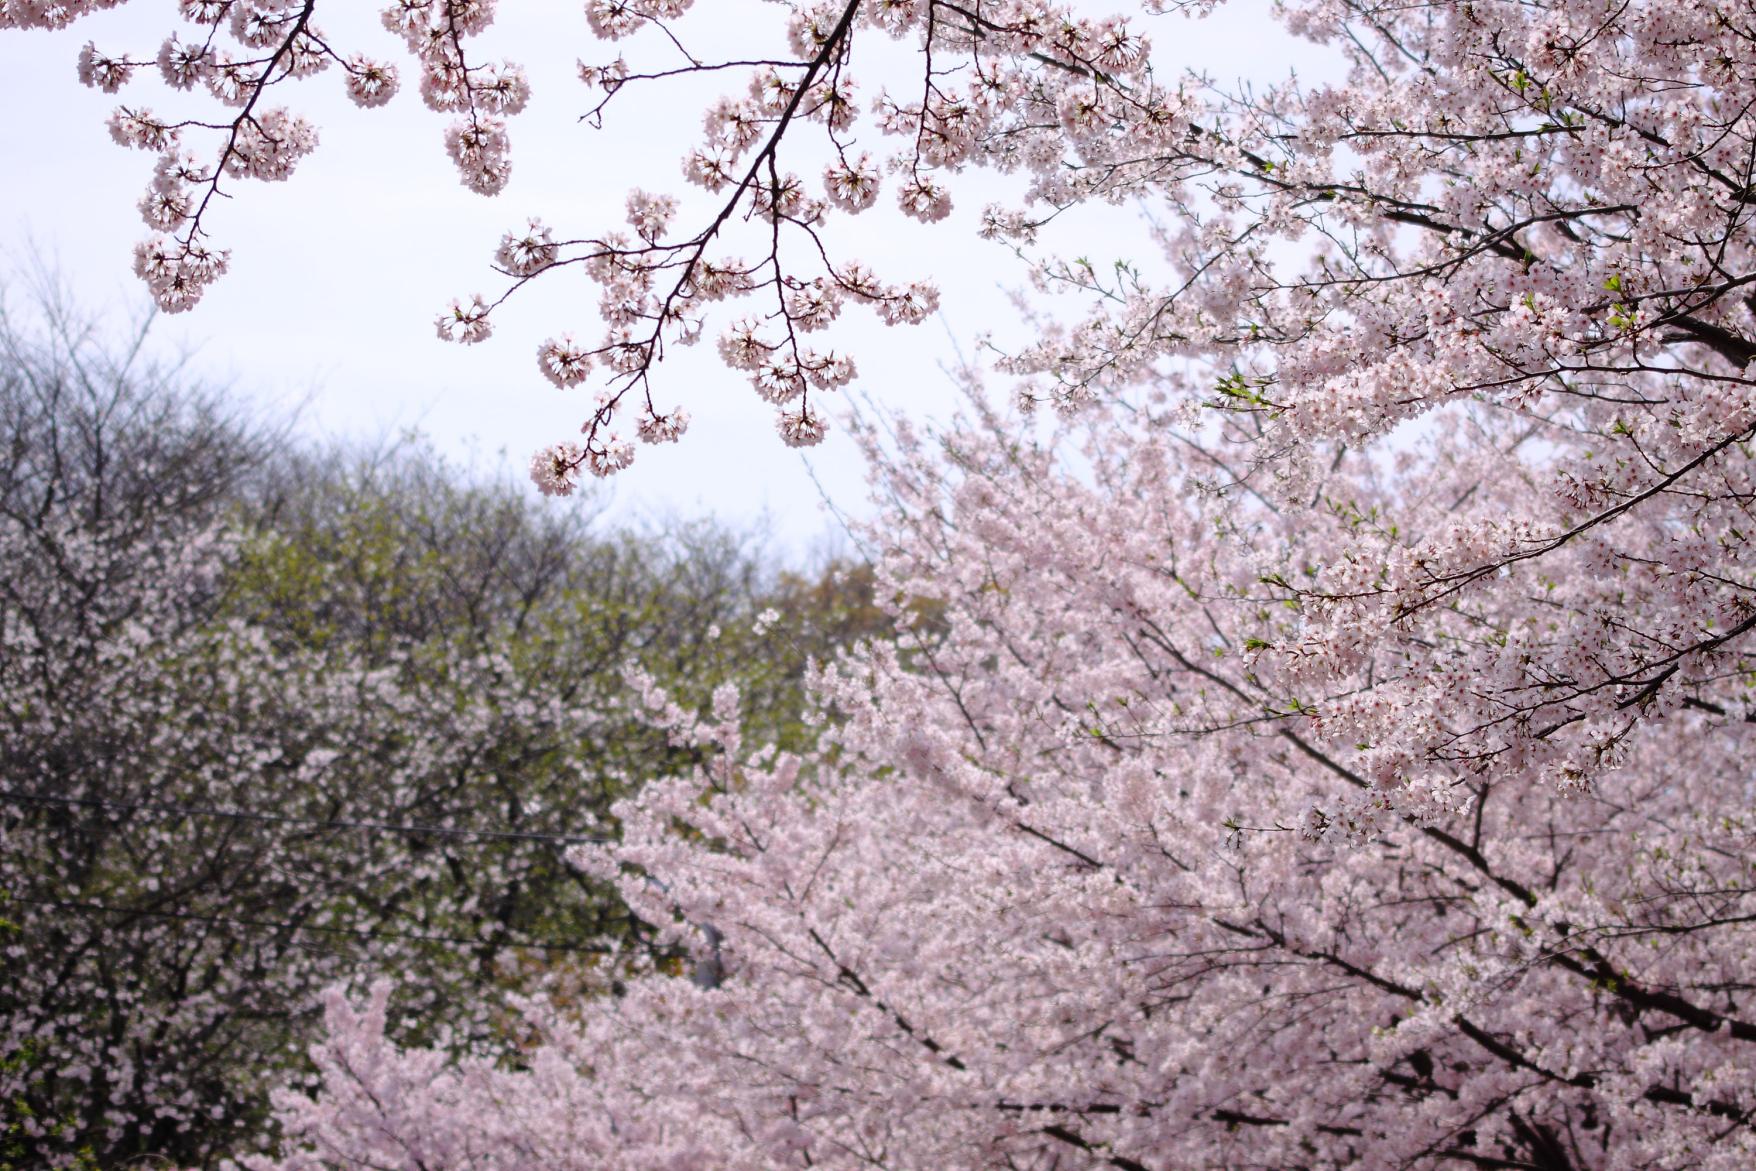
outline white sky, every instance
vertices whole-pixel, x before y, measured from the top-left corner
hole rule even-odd
[[[322,143],[285,184],[238,183],[211,227],[232,254],[231,270],[193,312],[159,321],[161,343],[197,348],[200,372],[272,404],[303,405],[302,424],[312,433],[372,439],[418,427],[446,454],[523,466],[532,449],[576,435],[593,386],[558,392],[538,374],[533,355],[542,338],[567,330],[596,338],[595,289],[572,269],[540,279],[496,315],[495,337],[472,348],[438,342],[432,319],[453,295],[501,289],[488,264],[501,233],[537,213],[563,237],[590,236],[621,222],[626,188],[680,189],[679,164],[718,85],[624,91],[598,131],[577,122],[589,103],[574,64],[615,56],[590,36],[576,2],[504,0],[497,25],[477,41],[479,59],[510,59],[526,66],[535,92],[528,108],[512,120],[513,177],[504,194],[489,200],[462,189],[440,139],[448,117],[429,112],[408,88],[382,110],[360,111],[343,99],[338,71],[282,87],[278,99],[319,124]],[[171,0],[139,0],[58,33],[0,31],[0,234],[13,269],[33,249],[52,262],[85,304],[129,316],[146,298],[129,269],[132,244],[147,233],[134,208],[150,174],[152,156],[113,145],[102,123],[118,101],[149,105],[162,114],[213,115],[211,101],[166,90],[148,70],[115,97],[78,86],[74,59],[86,39],[108,52],[148,58],[178,23]],[[767,514],[777,541],[801,554],[831,527],[804,460],[841,511],[866,512],[862,472],[852,446],[835,435],[803,459],[773,436],[771,408],[712,354],[722,315],[699,347],[665,362],[656,400],[680,401],[695,418],[681,445],[639,448],[634,466],[613,478],[613,514],[658,516],[712,512],[739,524]],[[951,219],[929,230],[884,210],[835,221],[840,247],[894,281],[930,276],[942,287],[944,323],[887,330],[853,307],[829,341],[856,354],[866,395],[923,421],[949,418],[957,399],[939,367],[986,330],[1004,340],[1014,315],[1002,291],[1025,275],[1010,253],[974,238],[980,206],[1010,190],[1006,182],[971,175]],[[1328,61],[1273,27],[1264,0],[1238,0],[1202,23],[1167,16],[1146,23],[1160,68],[1198,67],[1219,80],[1279,78],[1296,65],[1307,80]],[[777,26],[778,9],[744,0],[703,0],[680,26],[699,57],[718,56]],[[332,45],[396,61],[407,82],[414,71],[398,42],[378,25],[372,0],[335,0],[318,15]],[[1096,238],[1065,243],[1101,263],[1145,239],[1111,216]],[[868,97],[894,76],[873,37],[861,90]],[[1124,5],[1090,0],[1094,12]]]

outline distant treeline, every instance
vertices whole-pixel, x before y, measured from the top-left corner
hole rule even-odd
[[[755,535],[709,522],[608,529],[585,502],[542,501],[524,484],[454,466],[417,439],[371,449],[313,444],[128,349],[110,349],[53,306],[28,328],[7,319],[0,335],[0,1171],[116,1167],[146,1156],[197,1167],[264,1141],[270,1086],[300,1079],[321,989],[393,977],[409,1039],[516,1060],[522,1041],[500,1008],[515,993],[604,994],[631,972],[682,961],[604,887],[567,860],[569,849],[618,831],[611,805],[644,778],[689,770],[698,750],[654,730],[624,678],[632,665],[684,703],[707,709],[717,688],[736,685],[749,731],[784,746],[807,746],[816,721],[803,710],[806,663],[884,628],[861,566],[832,562],[805,574],[771,563]]]

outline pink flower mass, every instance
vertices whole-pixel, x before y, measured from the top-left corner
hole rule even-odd
[[[389,101],[401,75],[452,122],[442,141],[467,188],[492,196],[509,176],[518,115],[534,85],[586,83],[582,116],[638,119],[641,93],[687,83],[713,90],[673,191],[633,191],[622,223],[578,223],[560,206],[480,242],[489,291],[452,300],[434,320],[442,339],[487,345],[529,282],[573,282],[584,320],[556,322],[532,372],[581,402],[582,431],[542,446],[529,465],[541,492],[560,496],[633,462],[642,443],[713,443],[663,359],[709,335],[731,383],[775,413],[776,461],[838,429],[857,435],[882,509],[863,531],[894,633],[819,666],[809,691],[820,742],[800,753],[745,737],[735,687],[698,713],[631,673],[646,717],[700,763],[674,777],[631,777],[608,843],[576,847],[569,861],[693,957],[691,973],[644,972],[601,997],[524,1000],[516,1058],[461,1055],[386,1038],[388,989],[329,995],[315,1081],[276,1092],[277,1152],[239,1155],[248,1171],[680,1171],[684,1169],[1439,1168],[1749,1171],[1756,1155],[1756,12],[1726,0],[1282,0],[1271,17],[1346,64],[1340,82],[1226,88],[1176,61],[1177,31],[1222,0],[712,0],[774,23],[761,59],[724,61],[692,36],[691,0],[598,0],[556,8],[556,33],[582,40],[580,79],[540,79],[474,54],[493,0],[399,0],[385,8],[386,46],[331,45],[313,0],[183,0],[180,27],[156,50],[82,52],[78,79],[118,98],[113,139],[157,156],[135,268],[165,311],[191,308],[228,267],[207,218],[214,199],[293,174],[319,133],[289,105],[310,76],[337,71],[362,108]],[[845,317],[918,325],[940,304],[930,273],[896,271],[847,218],[886,206],[941,234],[978,169],[1006,176],[1013,196],[980,217],[999,272],[1015,272],[1032,340],[958,372],[970,407],[941,431],[839,411],[861,355],[837,340]],[[0,0],[0,29],[60,26],[119,0]],[[128,99],[136,75],[163,77],[189,112],[157,113]]]

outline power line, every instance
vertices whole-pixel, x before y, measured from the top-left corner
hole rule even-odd
[[[613,844],[615,839],[603,836],[547,834],[537,832],[469,829],[438,826],[345,820],[319,820],[280,815],[152,802],[109,801],[87,798],[54,797],[0,789],[0,798],[22,803],[164,814],[168,816],[203,816],[229,820],[324,829],[341,829],[490,840],[535,841],[568,844]]]
[[[242,919],[183,912],[137,908],[120,908],[97,903],[34,899],[8,893],[0,896],[0,900],[70,910],[193,921],[281,930],[300,931],[349,936],[364,939],[390,939],[426,942],[441,942],[476,947],[490,941],[442,935],[426,935],[260,920]],[[611,947],[509,941],[499,945],[523,949],[599,955],[615,953]]]

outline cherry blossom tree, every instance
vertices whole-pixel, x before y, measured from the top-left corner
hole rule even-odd
[[[581,67],[590,117],[615,117],[628,95],[686,74],[728,80],[683,161],[706,221],[683,219],[677,193],[633,192],[626,227],[562,231],[534,223],[509,230],[495,255],[501,293],[462,299],[439,319],[444,336],[478,342],[514,293],[570,267],[598,284],[604,334],[557,337],[538,356],[545,376],[572,387],[602,364],[608,379],[578,442],[539,452],[532,473],[545,491],[569,492],[585,470],[607,475],[633,457],[617,417],[650,442],[677,438],[684,418],[652,393],[663,353],[702,336],[712,303],[729,298],[748,309],[718,328],[720,354],[780,408],[779,429],[793,443],[822,435],[824,392],[853,377],[848,354],[805,344],[849,303],[868,303],[893,322],[918,320],[935,302],[928,286],[880,278],[844,252],[834,218],[868,209],[883,186],[917,219],[941,219],[962,170],[988,166],[1026,181],[1016,206],[988,209],[984,232],[1033,254],[1038,280],[1085,298],[1092,314],[1006,360],[1024,395],[1070,408],[1135,382],[1176,383],[1262,424],[1250,467],[1295,484],[1343,443],[1367,443],[1449,401],[1476,396],[1600,436],[1564,470],[1575,504],[1560,526],[1531,527],[1517,514],[1386,583],[1389,610],[1440,603],[1464,584],[1717,475],[1722,456],[1747,437],[1742,370],[1751,357],[1742,255],[1751,152],[1742,79],[1752,31],[1736,12],[1713,4],[1656,0],[1606,12],[1586,0],[1527,5],[1432,4],[1416,20],[1365,0],[1298,0],[1280,12],[1291,31],[1331,47],[1353,70],[1346,84],[1307,90],[1293,81],[1234,94],[1188,74],[1147,40],[1151,14],[1175,21],[1212,5],[1148,0],[1132,22],[1037,0],[793,0],[775,7],[775,51],[756,60],[721,61],[691,49],[687,0],[593,0],[584,17],[591,34],[637,54]],[[85,51],[80,72],[89,84],[115,91],[151,65],[169,85],[219,104],[218,114],[165,117],[125,104],[112,122],[116,137],[159,156],[146,216],[162,232],[142,245],[140,268],[166,309],[189,306],[225,264],[205,225],[214,196],[246,176],[280,180],[316,140],[305,121],[268,103],[305,76],[334,68],[361,105],[379,104],[395,86],[395,68],[324,40],[313,0],[217,0],[180,6],[187,27],[152,56]],[[530,85],[516,66],[478,62],[469,48],[495,15],[489,0],[398,0],[383,18],[413,56],[426,103],[457,118],[445,138],[467,185],[491,194],[508,173],[506,120],[525,104]],[[1144,200],[1155,226],[1112,272],[1056,256],[1055,221],[1088,205]],[[880,36],[913,42],[918,69],[856,96],[855,47]],[[10,1],[0,26],[59,26],[112,3]],[[1674,663],[1633,649],[1582,687],[1642,686]],[[871,128],[895,144],[875,158],[854,137]],[[754,262],[722,252],[742,242],[758,247]]]
[[[515,486],[470,479],[417,445],[359,455],[307,449],[145,359],[139,342],[107,352],[88,323],[51,307],[47,326],[0,321],[0,855],[0,1169],[109,1169],[156,1156],[202,1165],[267,1140],[267,1087],[302,1075],[320,989],[394,973],[407,981],[393,1011],[394,1035],[465,1053],[506,1047],[506,998],[519,991],[578,996],[650,964],[678,962],[608,889],[563,861],[633,776],[682,766],[691,754],[627,715],[622,666],[635,661],[700,705],[727,676],[743,684],[753,729],[797,746],[813,734],[795,718],[802,658],[825,647],[813,626],[767,618],[771,572],[744,541],[713,525],[675,526],[665,538],[596,532],[590,509],[540,507]]]
[[[621,233],[517,228],[497,256],[506,295],[459,301],[440,321],[455,340],[480,341],[511,292],[574,265],[604,289],[602,340],[557,339],[540,359],[559,384],[609,370],[581,442],[541,453],[532,467],[549,492],[625,465],[634,449],[610,429],[621,411],[646,440],[676,438],[678,417],[652,390],[665,350],[703,335],[710,302],[737,299],[747,314],[717,326],[722,356],[774,403],[789,442],[820,436],[823,392],[851,377],[845,354],[804,344],[850,302],[904,322],[932,311],[931,291],[847,258],[836,224],[888,187],[910,215],[937,222],[973,166],[1019,175],[1023,195],[984,215],[985,233],[1027,260],[1038,339],[971,376],[1068,415],[1054,443],[995,413],[929,443],[903,429],[882,462],[879,583],[902,633],[819,678],[829,750],[793,755],[743,741],[729,691],[703,723],[651,685],[653,720],[711,758],[617,809],[617,841],[575,859],[698,957],[700,979],[645,978],[603,1003],[530,1007],[533,1038],[515,1067],[386,1044],[380,1000],[333,999],[320,1094],[283,1096],[287,1167],[925,1166],[1743,1168],[1756,1156],[1751,878],[1752,486],[1756,26],[1745,9],[1709,1],[1286,0],[1277,17],[1346,64],[1342,83],[1226,89],[1187,72],[1145,38],[1213,5],[1146,0],[1127,21],[1041,0],[791,2],[774,53],[745,64],[696,55],[683,0],[602,0],[586,9],[593,32],[659,53],[584,68],[608,103],[681,72],[728,77],[685,170],[717,202],[696,222],[670,193],[635,193]],[[409,4],[394,11],[440,34],[419,58],[442,102],[476,84],[456,48],[492,6]],[[179,302],[217,269],[191,217],[143,266]],[[504,140],[462,97],[458,157],[472,183],[501,172]],[[912,44],[916,68],[854,97],[853,71],[878,33]],[[1080,238],[1093,209],[1136,202],[1145,214],[1133,239]],[[182,124],[147,118],[120,131],[158,151]],[[224,9],[268,13],[302,36],[310,3]],[[894,137],[889,158],[866,159],[865,128]],[[79,12],[13,4],[13,23]],[[760,261],[733,260],[736,232],[754,237]]]
[[[1246,1167],[1741,1168],[1756,1154],[1756,915],[1746,667],[1692,686],[1693,704],[1632,707],[1642,728],[1565,784],[1539,783],[1508,760],[1450,759],[1449,815],[1405,811],[1376,771],[1384,753],[1413,753],[1481,686],[1453,629],[1507,632],[1508,654],[1557,626],[1579,640],[1592,624],[1536,580],[1404,617],[1405,637],[1358,641],[1352,678],[1337,685],[1276,645],[1301,616],[1264,577],[1345,562],[1368,526],[1414,544],[1433,531],[1502,514],[1537,488],[1488,441],[1467,461],[1451,435],[1429,437],[1399,470],[1350,452],[1313,486],[1346,507],[1292,510],[1229,488],[1216,452],[1180,470],[1174,432],[1143,434],[1133,414],[1103,412],[1042,447],[1015,426],[974,421],[938,442],[904,433],[881,482],[893,501],[878,582],[900,630],[817,679],[818,702],[842,715],[822,751],[795,756],[743,741],[728,701],[710,720],[687,718],[655,685],[645,692],[653,720],[710,758],[618,807],[619,843],[575,852],[577,865],[621,886],[634,911],[693,948],[709,979],[645,978],[600,1003],[530,1006],[533,1040],[513,1067],[393,1047],[382,1040],[382,1000],[331,1000],[321,1091],[280,1097],[288,1154],[253,1167],[440,1169],[730,1167]],[[1374,715],[1373,743],[1359,741],[1362,712],[1395,704],[1413,644],[1439,644],[1431,707]],[[1498,410],[1458,411],[1457,428],[1493,426]]]

